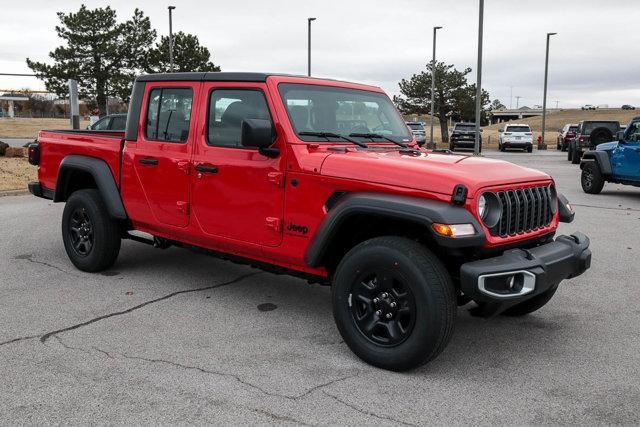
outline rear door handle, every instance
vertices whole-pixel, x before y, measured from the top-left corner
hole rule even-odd
[[[152,166],[158,165],[158,160],[153,158],[141,158],[140,160],[139,158],[139,163]]]
[[[219,169],[215,166],[206,164],[198,164],[196,165],[195,166],[195,170],[199,172],[210,173],[217,173]]]

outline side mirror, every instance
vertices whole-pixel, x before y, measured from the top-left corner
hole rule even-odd
[[[246,119],[242,121],[241,128],[241,145],[244,147],[253,148],[257,148],[260,153],[268,157],[277,157],[280,152],[278,148],[273,148],[271,146],[275,140],[275,132],[272,124],[270,120],[262,119]]]
[[[497,132],[501,133],[505,130],[501,129],[498,129],[500,130]]]
[[[619,131],[616,133],[616,137],[619,142],[624,142],[624,131]]]

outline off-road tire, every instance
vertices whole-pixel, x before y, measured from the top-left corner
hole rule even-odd
[[[111,217],[105,204],[100,195],[99,191],[95,189],[83,189],[75,192],[68,198],[62,215],[62,236],[66,252],[73,264],[80,270],[88,272],[95,272],[105,270],[113,265],[119,253],[121,242],[121,224]],[[90,224],[82,228],[82,237],[90,241],[90,248],[86,251],[87,245],[77,247],[79,238],[77,230],[78,218],[83,220],[82,224]]]
[[[583,167],[581,175],[581,182],[582,188],[585,193],[594,194],[599,194],[602,190],[604,186],[605,182],[604,178],[598,165],[596,162],[587,162]]]
[[[582,155],[582,151],[577,147],[574,146],[574,148],[572,154],[571,163],[574,164],[580,164]]]
[[[538,310],[547,304],[551,300],[555,293],[557,289],[557,285],[549,289],[543,293],[536,296],[530,299],[518,304],[506,310],[502,314],[506,316],[514,316],[512,317],[523,316],[529,314]]]
[[[572,161],[573,153],[573,142],[569,144],[567,150],[567,159],[568,161]]]
[[[410,239],[394,236],[372,238],[357,245],[346,254],[336,269],[332,287],[332,302],[335,322],[345,342],[354,353],[364,361],[380,368],[398,371],[413,369],[435,358],[447,345],[453,332],[457,307],[455,290],[448,273],[438,258],[424,246]],[[375,318],[377,311],[371,298],[368,303],[362,302],[360,290],[365,283],[373,287],[365,287],[372,297],[387,289],[389,282],[393,285],[392,294],[398,295],[395,289],[401,283],[400,289],[409,290],[414,303],[412,328],[405,328],[404,341],[384,346],[365,334],[357,322],[356,309],[365,306],[364,312],[371,314],[365,318],[377,327],[381,323],[390,322],[383,319],[384,315]],[[373,275],[377,280],[366,282]],[[394,280],[384,280],[392,276]],[[378,285],[377,276],[381,278]]]

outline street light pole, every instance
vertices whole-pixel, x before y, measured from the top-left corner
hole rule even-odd
[[[169,16],[169,72],[173,72],[173,43],[172,22],[172,11],[177,7],[173,6],[168,6]]]
[[[436,148],[433,134],[434,126],[434,116],[435,112],[434,103],[435,87],[436,65],[436,34],[437,30],[443,28],[440,26],[434,26],[433,29],[433,52],[432,57],[431,78],[431,82],[430,119],[430,140],[428,148],[432,149]]]
[[[547,33],[546,40],[545,68],[544,83],[543,104],[542,121],[541,142],[537,149],[546,149],[547,147],[545,143],[545,133],[546,111],[547,92],[548,74],[549,48],[550,36],[557,34],[558,33]]]
[[[484,4],[484,0],[479,0],[479,16],[478,39],[477,69],[477,88],[476,97],[475,134],[474,155],[479,155],[480,151],[480,130],[481,112],[482,104],[481,100],[482,94],[481,78],[482,74],[482,58],[483,36],[483,26]]]
[[[308,20],[308,75],[310,78],[311,74],[311,23],[317,19],[313,17],[309,17]]]

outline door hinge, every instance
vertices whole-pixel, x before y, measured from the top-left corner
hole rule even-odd
[[[187,161],[178,161],[177,163],[177,167],[187,175],[190,175],[190,173],[191,167],[190,169],[191,162]]]
[[[279,172],[272,172],[268,173],[268,178],[270,182],[279,187],[283,186],[283,173]]]
[[[266,217],[266,224],[267,228],[274,230],[276,232],[280,232],[281,230],[281,226],[282,222],[281,218],[270,217]]]
[[[185,201],[177,201],[176,203],[177,209],[179,212],[185,215],[189,215],[189,203]]]

